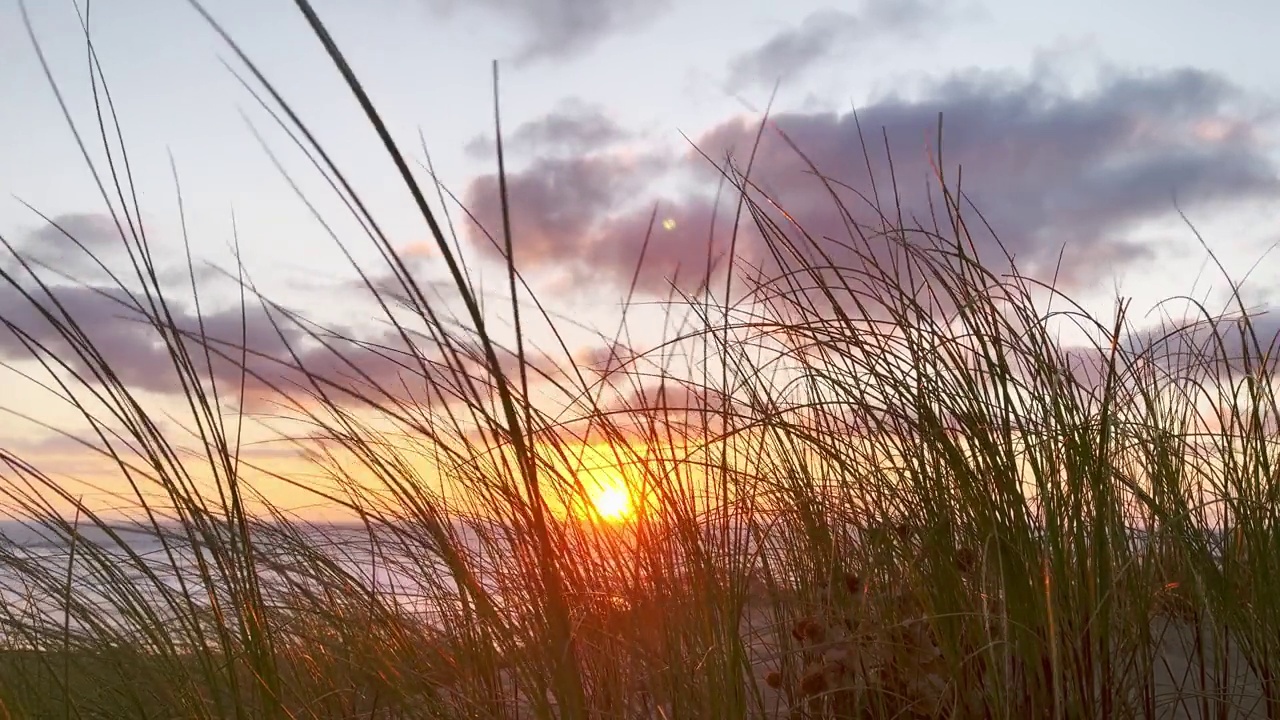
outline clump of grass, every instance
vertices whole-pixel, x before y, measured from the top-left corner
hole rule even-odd
[[[736,169],[725,172],[746,222],[774,259],[764,266],[735,261],[740,293],[672,294],[665,302],[680,331],[624,358],[606,380],[582,367],[509,262],[506,308],[483,304],[429,190],[418,179],[309,3],[297,3],[367,116],[434,240],[454,286],[448,303],[429,298],[357,194],[274,87],[239,50],[247,81],[383,253],[385,267],[354,266],[390,331],[377,343],[317,326],[243,285],[240,310],[269,319],[286,351],[266,357],[248,341],[177,321],[180,302],[202,303],[197,283],[183,299],[157,279],[123,149],[107,143],[111,167],[94,171],[135,265],[106,301],[152,329],[183,389],[183,410],[136,391],[59,300],[59,286],[6,243],[19,268],[0,275],[48,327],[45,333],[3,317],[57,397],[81,414],[145,543],[15,452],[0,451],[5,510],[74,552],[58,562],[0,543],[0,568],[11,592],[0,607],[0,708],[11,717],[825,717],[1159,717],[1178,709],[1206,717],[1230,710],[1280,718],[1276,514],[1274,354],[1244,308],[1151,332],[1131,325],[1124,304],[1112,318],[1094,318],[1060,292],[1021,274],[1010,257],[976,257],[970,225],[980,218],[957,188],[933,177],[938,207],[928,226],[894,218],[889,208],[850,207],[835,178],[816,181],[851,222],[839,241],[809,235]],[[253,386],[270,393],[296,433],[279,433],[305,452],[306,467],[284,474],[254,460],[241,444]],[[589,513],[591,491],[574,467],[589,444],[606,445],[639,502],[626,523],[609,524]],[[308,493],[355,518],[346,528],[326,528],[290,515],[257,490],[268,481]],[[1094,346],[1063,348],[1056,333],[1065,321],[1100,339]],[[534,321],[549,327],[560,353],[535,353],[529,342]],[[122,137],[109,102],[100,102],[99,135]],[[371,373],[361,361],[396,365],[395,381]],[[507,251],[520,242],[507,221],[495,237]],[[303,363],[317,347],[333,355],[324,369]]]

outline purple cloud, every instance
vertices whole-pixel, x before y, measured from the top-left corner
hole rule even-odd
[[[954,13],[943,0],[867,0],[857,12],[825,8],[810,14],[796,26],[784,29],[762,44],[734,58],[729,65],[728,84],[730,88],[741,88],[754,84],[769,86],[779,79],[792,79],[813,66],[838,54],[841,49],[858,49],[878,40],[887,39],[899,40],[919,35],[930,26],[952,22]]]
[[[629,133],[608,116],[601,108],[573,99],[568,99],[558,103],[552,111],[540,119],[521,124],[509,133],[504,133],[504,151],[525,154],[580,154],[598,150],[629,137]],[[496,150],[493,135],[480,135],[469,141],[464,150],[473,157],[488,160],[492,159]]]
[[[422,362],[427,366],[426,376],[434,383],[448,380],[437,372],[440,364],[405,346],[397,335],[386,334],[364,342],[339,338],[316,342],[280,313],[267,311],[258,305],[209,312],[200,319],[183,304],[170,302],[169,311],[183,347],[190,355],[200,375],[216,381],[228,400],[244,378],[248,402],[254,403],[277,394],[311,390],[310,377],[320,378],[332,385],[322,387],[344,403],[362,392],[373,397],[401,397],[419,387],[422,400],[427,398]],[[182,393],[182,384],[164,337],[149,321],[136,300],[117,288],[82,285],[50,286],[50,293],[27,287],[30,297],[11,284],[0,289],[0,358],[16,363],[46,352],[58,358],[92,384],[100,383],[92,373],[105,367],[131,389],[162,393]]]
[[[1124,330],[1118,343],[1115,369],[1127,382],[1133,373],[1154,374],[1161,384],[1172,387],[1174,378],[1182,390],[1194,396],[1197,392],[1214,393],[1219,386],[1207,381],[1237,379],[1245,373],[1273,375],[1280,360],[1280,314],[1275,306],[1266,303],[1241,310],[1233,304],[1224,310],[1184,315],[1178,318],[1164,317],[1158,324]],[[1113,350],[1104,336],[1095,344],[1060,345],[1059,349],[1067,371],[1080,387],[1091,392],[1101,392],[1111,368]]]
[[[57,359],[89,385],[102,385],[104,370],[131,390],[167,394],[184,394],[184,377],[175,367],[173,346],[166,344],[166,336],[188,354],[201,382],[216,382],[223,402],[233,402],[243,382],[246,405],[255,406],[286,400],[309,403],[312,395],[323,394],[329,402],[351,406],[365,403],[427,405],[440,401],[475,400],[474,391],[485,397],[495,388],[480,347],[454,342],[459,352],[447,363],[436,341],[407,329],[408,341],[395,328],[359,333],[348,329],[328,330],[305,328],[287,312],[249,303],[245,308],[227,307],[197,316],[190,306],[170,300],[167,307],[177,339],[166,322],[158,330],[136,298],[116,288],[85,285],[53,285],[47,290],[9,283],[0,286],[0,361],[15,363],[41,357]],[[524,362],[532,385],[567,377],[562,363],[535,348],[526,348]],[[518,376],[521,361],[513,352],[498,347],[499,370],[510,379]]]
[[[1106,281],[1117,268],[1154,257],[1159,249],[1129,241],[1128,232],[1144,223],[1169,217],[1177,203],[1192,210],[1276,196],[1280,177],[1263,136],[1274,119],[1239,88],[1208,72],[1181,70],[1155,74],[1110,76],[1089,92],[1072,94],[1049,86],[1046,79],[974,73],[951,76],[918,99],[884,98],[853,113],[782,113],[773,118],[752,168],[752,181],[788,212],[790,220],[766,206],[767,216],[795,236],[788,226],[793,218],[835,262],[852,271],[884,265],[893,249],[887,240],[858,232],[880,227],[879,218],[866,200],[879,191],[883,209],[892,209],[894,192],[880,128],[886,132],[905,220],[931,229],[930,211],[939,206],[933,161],[939,112],[944,117],[942,162],[953,190],[958,166],[963,168],[963,191],[979,208],[1023,272],[1048,276],[1066,245],[1060,284],[1078,288]],[[696,289],[703,280],[708,257],[724,256],[732,206],[722,203],[718,232],[711,232],[714,186],[705,181],[715,175],[704,157],[690,152],[674,177],[664,164],[646,164],[620,152],[539,161],[509,175],[517,261],[523,269],[545,268],[562,274],[568,284],[609,281],[624,288],[631,279],[648,226],[657,181],[703,178],[691,191],[659,204],[659,224],[646,256],[641,288],[662,296],[678,274],[682,289]],[[734,118],[703,133],[695,143],[712,158],[731,156],[744,165],[756,134],[756,122]],[[483,176],[472,183],[465,200],[484,228],[500,229],[495,177]],[[750,227],[738,237],[738,258],[770,274],[779,268],[759,233]],[[971,239],[980,256],[999,261],[997,241],[969,211]],[[785,133],[833,184],[828,189],[784,139]],[[858,122],[869,137],[870,173],[858,132]],[[489,242],[474,230],[469,237],[483,245]],[[833,189],[850,216],[832,200]]]
[[[596,154],[566,158],[538,158],[525,170],[508,175],[509,211],[518,228],[517,262],[524,268],[535,267],[546,262],[558,263],[567,257],[580,258],[593,241],[586,232],[597,220],[636,197],[668,164],[658,156],[636,157],[620,154]],[[493,239],[471,225],[469,236],[492,256],[499,257],[502,207],[497,175],[487,175],[476,179],[468,186],[463,202]]]
[[[160,393],[179,393],[184,389],[164,333],[149,319],[155,315],[137,284],[136,270],[127,266],[126,241],[110,215],[75,213],[55,217],[38,229],[21,235],[13,245],[14,254],[0,261],[0,339],[0,360],[23,361],[40,354],[52,355],[93,384],[93,371],[107,369],[129,388]],[[398,333],[384,332],[359,340],[340,337],[311,338],[294,320],[256,304],[204,312],[202,316],[170,294],[167,308],[183,348],[190,354],[200,376],[217,381],[228,400],[243,380],[250,403],[281,393],[313,390],[312,377],[339,386],[337,401],[348,402],[361,393],[374,397],[426,396],[426,382],[449,384],[452,380],[436,362],[403,341]],[[156,274],[161,287],[191,285],[191,270],[183,266],[159,266]],[[426,250],[420,243],[401,248],[410,262],[419,263]],[[212,270],[195,269],[197,282],[227,279]],[[117,273],[124,289],[108,278],[95,260]],[[77,276],[73,284],[54,277],[58,272]],[[33,262],[29,273],[19,259]]]
[[[16,249],[22,258],[33,264],[46,266],[63,273],[80,273],[101,274],[101,269],[95,259],[100,260],[111,270],[115,260],[123,253],[125,246],[121,230],[110,215],[98,213],[68,213],[50,218],[50,222],[44,222],[36,229],[21,235],[16,242]],[[8,257],[0,262],[0,267],[16,268],[20,265],[15,257]],[[130,232],[126,225],[123,232]]]
[[[67,213],[52,217],[35,229],[16,235],[12,241],[13,253],[0,257],[0,268],[19,276],[25,275],[24,261],[40,274],[51,271],[54,275],[71,278],[84,283],[113,283],[117,280],[127,283],[136,278],[135,261],[141,265],[142,260],[136,251],[138,237],[144,238],[153,251],[152,260],[158,281],[165,287],[190,288],[193,273],[198,282],[225,279],[217,269],[197,260],[193,268],[185,263],[185,252],[180,248],[175,252],[154,252],[159,245],[154,234],[135,220],[132,228],[126,218],[117,219],[106,213]],[[132,246],[134,250],[132,259],[129,252]]]
[[[463,8],[484,10],[500,20],[517,26],[525,37],[516,51],[516,61],[558,60],[581,54],[592,49],[606,37],[622,30],[632,31],[652,21],[670,6],[670,0],[470,0],[425,0],[429,6],[438,12],[448,14]]]

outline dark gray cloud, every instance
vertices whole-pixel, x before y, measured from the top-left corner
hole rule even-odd
[[[72,348],[58,324],[68,328],[72,319],[85,338],[125,384],[146,391],[169,392],[179,389],[178,379],[159,333],[148,323],[133,299],[117,288],[83,285],[51,285],[49,295],[34,287],[25,288],[31,297],[25,297],[18,288],[9,285],[0,287],[0,319],[6,327],[0,329],[0,356],[12,362],[32,358],[33,352],[25,343],[37,343],[82,374],[90,367]],[[251,312],[245,327],[249,346],[268,354],[280,351],[283,345],[271,329],[269,317]],[[210,314],[205,320],[209,336],[228,343],[240,340],[239,311]],[[198,331],[199,322],[179,305],[172,308],[176,325],[189,333]],[[214,376],[224,380],[229,378],[230,363],[214,362]]]
[[[574,353],[573,361],[577,368],[603,375],[633,367],[638,357],[633,349],[620,342],[608,342],[602,345],[594,345],[582,348]]]
[[[1129,241],[1128,232],[1144,223],[1175,216],[1175,199],[1184,210],[1207,211],[1228,203],[1273,198],[1280,192],[1280,177],[1265,139],[1275,118],[1239,88],[1209,72],[1182,70],[1151,74],[1112,74],[1087,93],[1070,93],[1052,78],[971,73],[956,75],[933,85],[919,98],[888,97],[862,107],[857,114],[870,145],[870,163],[864,157],[853,113],[785,113],[774,116],[752,168],[753,179],[789,216],[769,215],[785,227],[794,220],[849,269],[884,259],[889,243],[872,238],[865,246],[826,187],[781,136],[790,137],[824,175],[846,186],[834,189],[855,221],[870,228],[880,224],[865,199],[880,191],[884,210],[891,210],[891,177],[881,130],[886,132],[903,213],[931,228],[930,208],[939,206],[932,160],[940,112],[944,117],[942,162],[953,187],[958,166],[963,168],[963,188],[1024,272],[1048,277],[1066,245],[1060,284],[1077,288],[1110,282],[1113,273],[1161,250]],[[523,267],[554,268],[579,283],[608,280],[625,287],[635,269],[655,193],[640,193],[654,171],[618,154],[540,161],[510,175],[517,259]],[[657,232],[645,258],[641,287],[662,295],[679,268],[682,287],[693,290],[701,280],[707,257],[724,251],[729,218],[721,218],[719,235],[710,233],[714,185],[661,202],[659,218],[672,221]],[[734,119],[708,130],[695,141],[712,159],[732,155],[744,164],[756,135],[756,120]],[[476,179],[465,197],[483,226],[499,228],[494,177]],[[737,238],[740,257],[769,271],[771,259],[759,234],[749,230]],[[996,240],[971,212],[969,230],[980,255],[1000,261]],[[691,153],[683,169],[705,180],[712,175],[706,159]],[[864,257],[855,256],[848,246],[860,246]]]
[[[425,0],[429,7],[443,13],[450,13],[462,8],[483,10],[501,21],[515,25],[524,37],[516,52],[516,60],[520,62],[563,59],[589,51],[609,35],[625,30],[632,31],[647,24],[671,6],[670,0]]]
[[[574,99],[560,101],[547,116],[520,125],[509,133],[504,133],[504,152],[550,154],[580,154],[598,150],[629,137],[629,133],[605,114],[602,108]],[[465,151],[473,157],[489,160],[494,157],[495,147],[493,135],[480,135],[468,142]]]
[[[0,260],[9,277],[0,280],[0,359],[11,362],[27,360],[43,353],[57,358],[91,383],[101,382],[92,372],[106,368],[129,388],[160,393],[182,392],[182,384],[163,334],[148,319],[152,315],[126,248],[136,242],[126,226],[127,243],[109,214],[77,213],[55,216],[37,229],[17,235],[12,255]],[[189,294],[193,271],[207,298],[210,282],[235,282],[204,263],[192,269],[183,264],[159,262],[156,279],[167,296],[173,323],[202,376],[218,382],[225,393],[238,387],[243,374],[250,403],[285,391],[311,388],[306,372],[353,389],[361,382],[404,387],[400,373],[412,374],[417,360],[388,348],[404,345],[397,337],[378,337],[379,343],[365,344],[338,339],[326,347],[310,339],[293,321],[252,304],[243,312],[236,306],[196,316],[192,307],[173,298]],[[154,257],[162,260],[167,254],[157,248],[157,238],[146,238]],[[371,379],[360,381],[358,370],[367,373]],[[202,338],[211,350],[206,359]],[[20,258],[32,264],[23,268]]]
[[[770,85],[780,79],[792,79],[819,62],[841,55],[851,54],[878,40],[900,40],[918,35],[928,27],[951,22],[954,16],[951,6],[942,0],[868,0],[856,11],[824,9],[812,13],[795,26],[782,30],[762,44],[734,58],[730,63],[728,80],[729,88],[740,89],[753,84]]]

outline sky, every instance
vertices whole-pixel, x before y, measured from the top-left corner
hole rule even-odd
[[[492,63],[497,60],[517,259],[543,293],[575,320],[610,331],[655,207],[671,228],[656,234],[637,286],[644,297],[664,297],[672,284],[687,290],[706,254],[716,177],[705,157],[743,156],[772,97],[772,120],[827,173],[861,187],[868,181],[855,124],[887,137],[908,204],[920,207],[939,113],[944,117],[946,166],[963,166],[966,189],[1027,273],[1058,273],[1062,287],[1106,310],[1119,292],[1144,312],[1172,294],[1192,293],[1222,304],[1226,285],[1205,270],[1205,252],[1178,214],[1180,208],[1236,277],[1251,271],[1248,300],[1268,308],[1280,277],[1265,258],[1280,236],[1280,137],[1277,120],[1280,5],[1266,0],[1048,3],[1019,0],[865,0],[861,2],[738,0],[316,0],[317,10],[415,164],[430,158],[440,180],[486,228],[497,230]],[[87,6],[90,34],[119,118],[145,226],[176,283],[184,274],[183,226],[196,261],[230,266],[234,239],[245,267],[268,295],[326,321],[360,328],[361,312],[342,250],[290,186],[292,179],[362,264],[377,258],[342,207],[238,77],[246,74],[227,44],[189,4],[172,0],[112,0]],[[39,215],[50,217],[100,253],[123,263],[104,203],[40,65],[41,52],[95,163],[105,159],[94,118],[85,39],[73,0],[27,0],[33,45],[18,0],[0,2],[0,234],[15,248],[79,279],[58,290],[93,326],[137,388],[162,398],[176,391],[153,367],[164,358],[87,289],[103,282],[98,270]],[[372,132],[292,1],[206,0],[205,8],[272,80],[358,187],[396,246],[431,278],[442,278],[438,253]],[[760,184],[813,229],[834,231],[842,222],[793,152],[774,136],[763,144],[754,173]],[[0,334],[0,406],[44,407],[11,368],[27,368],[23,346]],[[209,271],[210,294],[201,313],[188,306],[182,322],[230,323],[238,317],[217,302],[235,298]],[[13,445],[65,459],[67,449],[30,428],[10,432]],[[40,321],[12,289],[0,289],[0,316],[37,329]],[[497,257],[484,234],[461,222],[463,253],[481,265]],[[261,323],[250,332],[268,353],[281,347]]]

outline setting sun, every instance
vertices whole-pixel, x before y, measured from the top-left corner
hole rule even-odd
[[[618,485],[612,485],[601,488],[592,498],[592,504],[596,512],[602,519],[614,522],[623,520],[632,514],[632,506],[630,494],[625,487]]]

